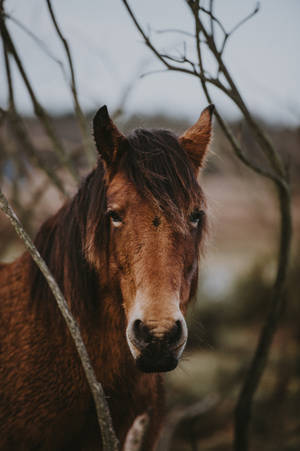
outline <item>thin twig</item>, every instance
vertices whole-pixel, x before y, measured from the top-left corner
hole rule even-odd
[[[214,13],[214,0],[210,0],[209,5],[209,10],[211,15],[210,18],[210,30],[212,38],[215,39],[214,21],[213,19]]]
[[[241,147],[225,122],[222,117],[216,109],[215,111],[215,115],[217,119],[220,126],[229,142],[230,143],[235,154],[243,164],[244,164],[250,169],[256,173],[266,178],[271,180],[279,185],[285,185],[285,182],[279,177],[275,174],[267,170],[262,168],[247,158]],[[210,96],[206,96],[208,100]],[[211,101],[209,100],[208,101],[211,103]]]
[[[269,311],[260,335],[256,350],[250,365],[240,393],[235,412],[235,424],[234,451],[248,451],[249,443],[248,433],[252,410],[253,398],[258,386],[267,363],[273,338],[279,324],[285,304],[286,279],[290,255],[290,251],[292,232],[291,207],[291,201],[289,189],[279,184],[277,187],[279,199],[280,217],[280,245],[276,278],[272,291],[271,301]]]
[[[199,32],[201,31],[204,35],[206,39],[208,47],[215,58],[224,76],[230,87],[230,91],[221,83],[222,87],[215,84],[218,87],[223,90],[223,92],[231,98],[243,114],[248,123],[252,129],[262,150],[268,159],[269,162],[275,171],[281,176],[285,177],[285,172],[284,167],[278,153],[275,150],[269,139],[253,118],[250,112],[224,62],[222,56],[218,50],[215,42],[211,37],[198,14],[198,8],[193,5],[191,8],[198,25]]]
[[[3,41],[7,47],[8,51],[12,54],[25,84],[33,105],[35,113],[41,122],[50,140],[57,155],[61,162],[70,172],[76,183],[79,183],[80,177],[73,163],[67,155],[51,124],[50,119],[48,115],[37,99],[35,93],[23,66],[20,58],[17,52],[9,32],[6,26],[3,13],[0,16],[0,29]]]
[[[4,59],[7,79],[9,98],[9,110],[3,113],[7,119],[10,131],[14,135],[15,135],[19,143],[32,161],[38,168],[42,169],[53,183],[64,196],[68,197],[68,195],[63,184],[57,175],[43,160],[32,143],[21,118],[17,112],[15,103],[11,72],[9,57],[7,50],[6,43],[3,42]]]
[[[283,183],[281,179],[274,174],[267,170],[260,167],[246,157],[242,149],[238,143],[236,139],[230,130],[228,126],[219,113],[217,109],[215,109],[215,115],[220,126],[223,132],[231,145],[233,150],[238,158],[249,168],[256,173],[277,183]],[[205,71],[203,63],[200,41],[198,38],[196,38],[196,45],[200,69],[203,73]],[[200,81],[201,85],[208,102],[211,104],[213,102],[205,82],[201,78]],[[195,24],[196,31],[195,36],[199,37],[199,24],[196,19]]]
[[[185,54],[179,57],[172,56],[167,54],[162,54],[162,57],[169,60],[180,64],[187,63],[191,65],[193,73],[194,72],[196,72],[196,63],[192,61],[188,58],[185,55]]]
[[[144,39],[145,43],[157,57],[164,65],[168,70],[181,72],[190,75],[196,76],[202,79],[206,82],[211,84],[217,87],[226,93],[230,96],[232,95],[228,89],[222,85],[222,83],[216,78],[208,78],[202,73],[195,70],[191,70],[184,67],[176,66],[169,63],[156,48],[152,43],[150,39],[146,34],[141,26],[137,20],[131,8],[126,0],[122,0],[122,2],[125,6],[129,14],[137,28],[140,33]]]
[[[145,72],[140,75],[141,80],[142,79],[146,77],[151,75],[163,73],[167,73],[168,71],[168,69],[162,69],[158,70],[153,70]]]
[[[117,451],[119,445],[113,427],[109,409],[102,386],[97,380],[89,357],[84,343],[82,339],[79,327],[72,315],[70,311],[67,303],[60,289],[48,268],[45,262],[36,248],[31,239],[24,229],[15,213],[10,206],[6,198],[0,188],[0,208],[5,214],[12,224],[15,230],[25,245],[37,265],[43,274],[54,296],[58,306],[73,339],[83,367],[95,404],[97,415],[102,437],[103,449],[107,451]]]
[[[259,12],[260,8],[260,2],[257,2],[255,7],[254,10],[245,17],[234,26],[228,34],[231,35],[239,28],[248,21],[252,18]]]
[[[249,168],[263,176],[271,179],[275,176],[256,165],[246,158],[241,148],[238,144],[235,138],[228,127],[223,119],[215,108],[215,115],[225,135],[229,141],[237,157]],[[200,70],[202,73],[205,72],[202,56],[200,40],[200,32],[199,21],[195,18],[195,32],[196,46]],[[210,95],[208,89],[204,80],[200,78],[200,82],[208,102],[213,103]]]
[[[50,165],[45,162],[33,144],[23,123],[22,119],[15,109],[13,108],[7,112],[7,118],[10,132],[15,136],[18,141],[19,145],[24,151],[36,167],[45,172],[48,178],[61,193],[67,198],[69,198],[69,195],[63,183],[60,179],[56,172],[52,169]]]
[[[90,165],[94,164],[96,160],[95,147],[93,144],[88,124],[86,119],[83,113],[79,102],[76,83],[74,67],[73,63],[70,49],[68,43],[66,39],[63,35],[57,22],[50,0],[46,0],[48,8],[53,24],[58,35],[62,43],[65,50],[70,71],[71,78],[70,82],[70,86],[73,98],[75,111],[76,115],[81,131],[83,139],[83,143]]]
[[[211,29],[212,31],[213,27],[214,26],[212,26],[214,22],[217,24],[224,34],[225,36],[227,33],[225,29],[225,28],[218,18],[213,14],[212,7],[212,3],[210,0],[210,9],[208,10],[203,7],[198,7],[197,5],[197,9],[198,9],[206,14],[210,17]],[[211,36],[214,37],[214,35],[211,31]]]
[[[220,51],[220,55],[222,55],[224,53],[225,47],[230,37],[232,37],[233,33],[243,24],[249,20],[259,11],[260,7],[260,3],[258,2],[253,12],[251,13],[234,26],[231,30],[225,34],[221,47]]]
[[[142,450],[145,439],[149,426],[150,422],[150,418],[148,413],[143,413],[135,419],[133,424],[129,430],[126,437],[124,445],[122,451],[140,451]]]
[[[7,47],[5,41],[2,41],[5,66],[6,76],[8,88],[8,100],[9,108],[10,108],[15,104],[14,97],[14,92],[13,88],[12,79],[11,68],[9,58]]]
[[[43,52],[57,64],[58,64],[64,76],[65,80],[67,80],[67,75],[63,64],[61,60],[60,60],[55,56],[52,53],[43,40],[41,39],[20,21],[14,17],[6,13],[5,16],[8,19],[16,25],[26,33],[38,46]]]
[[[178,29],[174,28],[176,29],[168,29],[160,30],[156,30],[154,31],[158,34],[173,33],[181,34],[191,38],[194,38],[194,35],[192,33],[182,30]]]

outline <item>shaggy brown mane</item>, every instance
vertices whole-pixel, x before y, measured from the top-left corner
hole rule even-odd
[[[136,129],[128,138],[128,152],[124,152],[124,157],[121,162],[121,167],[132,182],[136,187],[139,193],[143,195],[160,208],[165,215],[177,222],[181,220],[182,212],[186,213],[192,204],[201,200],[202,194],[195,176],[194,170],[188,157],[183,149],[180,145],[176,136],[170,131],[158,129],[154,130]]]
[[[87,261],[84,254],[84,239],[86,232],[88,217],[93,214],[92,209],[97,207],[97,229],[99,226],[99,241],[104,242],[107,229],[104,224],[105,220],[105,186],[103,180],[104,171],[101,163],[91,172],[83,182],[78,192],[72,200],[64,205],[57,213],[43,224],[38,233],[35,240],[36,245],[67,299],[70,300],[73,313],[79,315],[82,310],[88,312],[97,308],[96,300],[99,299],[99,286],[96,272]],[[31,265],[31,294],[34,305],[44,318],[50,321],[61,318],[56,312],[57,308],[50,290],[42,274],[32,260]]]
[[[87,176],[74,198],[63,206],[57,213],[43,224],[37,235],[35,243],[69,302],[74,314],[81,315],[99,308],[99,299],[101,299],[101,290],[96,272],[85,258],[85,240],[88,233],[92,233],[94,245],[100,253],[104,245],[109,246],[110,222],[106,212],[106,191],[103,162],[99,160],[97,167]],[[197,182],[192,164],[174,134],[165,130],[153,130],[137,129],[130,135],[122,146],[118,169],[126,174],[128,178],[136,187],[139,193],[160,208],[162,212],[178,224],[182,223],[184,213],[195,203],[203,202],[203,195]],[[36,265],[32,261],[30,273],[32,300],[45,319],[57,321],[60,315],[56,316],[56,305],[46,282]]]

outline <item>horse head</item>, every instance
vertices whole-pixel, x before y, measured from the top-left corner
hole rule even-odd
[[[109,223],[109,276],[115,290],[119,292],[126,319],[126,337],[129,348],[138,368],[144,372],[160,372],[174,369],[184,349],[187,339],[187,328],[184,316],[188,302],[195,293],[197,282],[199,251],[206,223],[205,202],[203,193],[197,179],[199,171],[203,164],[211,135],[211,120],[213,107],[209,106],[202,112],[198,121],[179,138],[166,130],[137,130],[127,138],[117,130],[104,105],[96,114],[93,123],[95,141],[105,172],[106,194],[106,216]]]

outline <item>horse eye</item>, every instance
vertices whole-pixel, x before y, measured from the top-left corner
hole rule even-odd
[[[189,219],[190,224],[194,227],[198,227],[201,224],[205,214],[203,210],[195,210],[190,214]]]
[[[114,211],[115,210],[110,210],[108,213],[111,219],[113,224],[117,227],[121,225],[122,221],[122,219],[118,212]]]

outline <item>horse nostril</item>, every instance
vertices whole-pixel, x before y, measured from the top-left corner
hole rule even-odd
[[[150,343],[152,340],[152,333],[151,335],[149,328],[140,320],[138,319],[134,321],[133,328],[134,333],[135,337],[138,341],[146,343]]]
[[[182,335],[182,325],[180,320],[177,320],[172,328],[168,333],[166,337],[167,340],[169,344],[173,344],[177,343],[180,339]]]
[[[159,349],[175,348],[182,340],[184,334],[184,330],[182,321],[178,320],[174,322],[172,326],[167,330],[161,326],[154,328],[148,327],[142,320],[138,319],[133,322],[132,329],[133,335],[135,339],[135,344],[138,348],[143,349],[147,348],[151,345],[149,349],[153,350],[151,346],[154,345]]]

